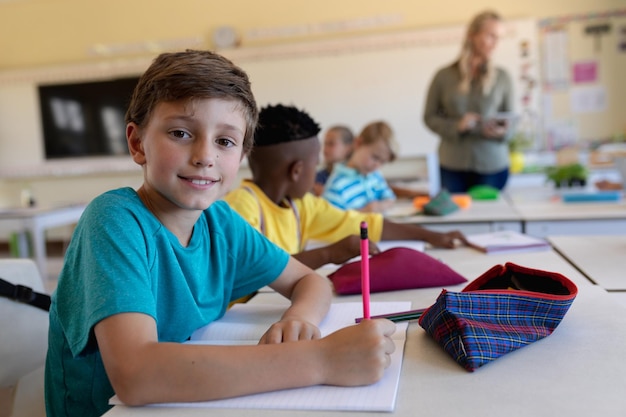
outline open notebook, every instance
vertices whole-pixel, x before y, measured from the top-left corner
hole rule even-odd
[[[496,253],[526,252],[548,250],[552,247],[546,240],[517,232],[513,231],[504,230],[486,233],[468,235],[466,237],[471,247],[488,254]]]
[[[339,410],[362,411],[394,411],[408,323],[396,323],[396,331],[393,337],[397,347],[392,356],[392,363],[381,380],[372,385],[359,387],[316,386],[271,392],[213,401],[186,403],[166,403],[153,405],[159,406],[222,408],[290,409],[295,410]],[[198,330],[192,335],[190,343],[217,344],[256,344],[262,335],[272,323],[277,322],[284,311],[284,306],[255,304],[236,304],[227,312],[223,318]],[[332,303],[329,313],[319,327],[323,337],[341,328],[356,324],[354,319],[362,317],[362,303]],[[410,310],[411,302],[373,302],[370,307],[372,316],[383,314]],[[122,404],[116,396],[110,399],[110,404]]]

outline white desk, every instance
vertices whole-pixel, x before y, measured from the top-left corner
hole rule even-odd
[[[618,236],[602,235],[604,236],[549,236],[548,240],[558,252],[592,281],[607,290],[619,290],[626,291],[626,277],[624,273],[624,259],[626,255],[626,235]]]
[[[626,344],[626,308],[616,302],[601,288],[592,284],[579,272],[553,251],[504,255],[485,255],[469,248],[462,248],[457,250],[432,250],[433,256],[441,258],[456,270],[473,279],[495,264],[510,261],[523,265],[561,272],[578,284],[579,294],[560,326],[549,337],[504,356],[472,373],[467,372],[455,362],[414,321],[409,326],[398,396],[394,416],[410,417],[473,416],[487,417],[496,416],[534,417],[551,416],[586,417],[590,416],[619,417],[626,415],[626,363],[623,359],[623,351]],[[133,416],[217,416],[221,417],[260,416],[308,417],[312,416],[347,417],[364,415],[363,413],[275,410],[215,409],[141,407],[117,406],[104,415],[108,417]],[[440,288],[371,294],[374,301],[395,300],[412,300],[414,308],[431,305],[440,292]],[[275,293],[263,293],[256,296],[249,302],[262,303],[287,303],[285,299]],[[361,300],[359,296],[336,297],[336,302]],[[390,413],[368,413],[367,415],[386,416]],[[464,285],[448,288],[459,291]]]
[[[45,231],[51,228],[73,224],[77,222],[82,214],[86,206],[81,204],[66,206],[45,208],[41,207],[6,209],[0,209],[0,223],[6,224],[6,226],[16,232],[28,231],[31,237],[33,246],[33,254],[38,267],[43,277],[47,276],[46,263],[46,248]]]
[[[613,235],[626,234],[626,200],[615,202],[590,202],[568,203],[562,202],[556,190],[550,187],[529,187],[531,188],[510,190],[505,196],[510,202],[522,220],[524,227],[524,232],[530,235],[544,238],[551,235],[594,235],[602,234]]]
[[[459,230],[466,234],[483,233],[504,230],[522,231],[521,217],[509,202],[502,197],[497,200],[485,201],[473,201],[468,209],[461,209],[453,213],[443,216],[416,215],[412,202],[400,199],[386,215],[391,221],[406,223],[416,223],[433,230],[444,232],[454,230]]]

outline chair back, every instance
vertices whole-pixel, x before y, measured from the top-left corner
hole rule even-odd
[[[44,366],[47,349],[49,318],[47,312],[39,308],[4,297],[0,297],[0,390],[12,392],[18,384],[25,385],[25,381],[38,387],[37,392],[38,398],[31,398],[32,403],[43,404],[43,383],[41,370]],[[0,278],[12,283],[27,286],[40,293],[45,292],[43,282],[35,262],[30,259],[19,259],[9,258],[0,260]],[[22,378],[30,374],[40,375],[35,380],[31,377],[21,381]],[[24,385],[17,388],[18,394],[20,389],[30,389]],[[12,416],[21,415],[13,410]]]

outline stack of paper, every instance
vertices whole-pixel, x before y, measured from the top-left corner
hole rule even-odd
[[[488,254],[495,253],[500,253],[521,252],[547,250],[550,249],[549,243],[543,239],[512,231],[498,231],[489,233],[469,235],[467,239],[472,247]]]

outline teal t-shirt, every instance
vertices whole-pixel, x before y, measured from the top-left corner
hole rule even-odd
[[[86,209],[77,226],[68,249],[50,310],[49,344],[46,365],[46,404],[48,416],[99,416],[109,409],[108,400],[114,393],[105,372],[93,331],[94,326],[101,320],[115,314],[130,312],[145,313],[156,320],[159,342],[185,342],[193,331],[221,317],[231,301],[251,293],[275,280],[287,265],[288,254],[263,237],[224,202],[218,201],[205,211],[196,223],[188,247],[183,247],[176,238],[143,204],[132,188],[120,188],[106,193],[94,199]]]

